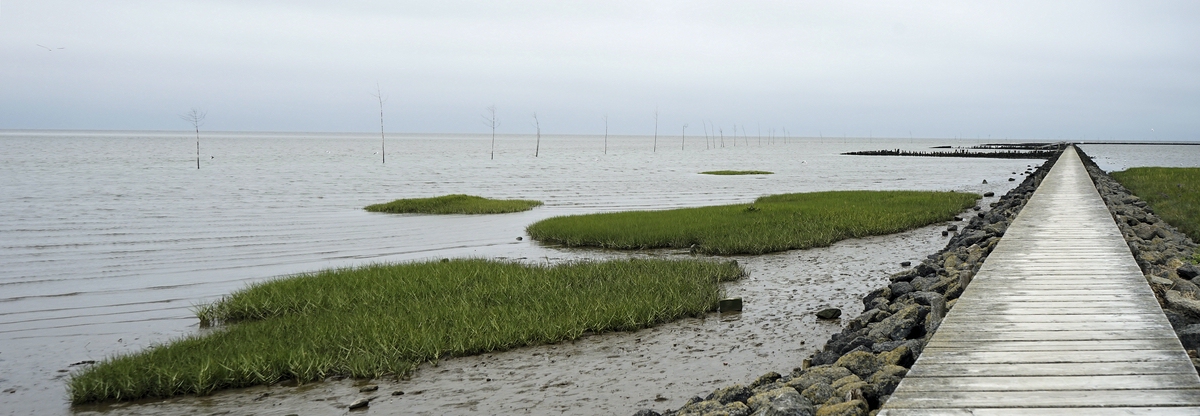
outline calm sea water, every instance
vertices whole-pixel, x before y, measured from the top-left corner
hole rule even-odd
[[[130,352],[199,331],[191,308],[260,280],[323,268],[450,257],[478,257],[550,262],[615,254],[557,249],[518,239],[530,222],[557,215],[623,210],[645,210],[746,202],[765,194],[850,189],[916,189],[984,192],[1040,161],[840,156],[843,151],[894,148],[921,150],[937,145],[974,145],[975,141],[872,139],[746,139],[706,145],[703,137],[667,137],[640,136],[609,137],[606,154],[603,136],[543,136],[537,158],[533,136],[498,136],[493,160],[490,137],[471,135],[390,135],[387,144],[387,164],[381,163],[379,136],[350,134],[201,133],[201,168],[196,170],[195,137],[181,132],[0,132],[0,386],[0,408],[16,414],[69,414],[65,384],[74,363]],[[453,193],[541,200],[547,205],[525,213],[488,216],[385,215],[364,212],[362,206],[398,198],[434,196]],[[1200,147],[1085,147],[1104,167],[1152,165],[1163,159],[1195,164]],[[718,169],[772,170],[775,175],[722,177],[697,174]]]

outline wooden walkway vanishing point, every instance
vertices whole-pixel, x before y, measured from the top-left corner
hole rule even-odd
[[[977,273],[879,415],[1200,415],[1200,379],[1074,149],[1068,147]]]

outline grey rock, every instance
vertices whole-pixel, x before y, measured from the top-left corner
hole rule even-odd
[[[760,386],[767,385],[775,382],[779,380],[782,376],[776,372],[772,371],[762,375],[755,380],[749,387],[750,389],[754,389]]]
[[[900,340],[904,339],[912,332],[913,328],[917,325],[920,312],[920,306],[916,305],[910,305],[898,311],[891,316],[877,323],[870,329],[869,336],[877,341]]]
[[[702,416],[713,412],[724,411],[724,405],[714,400],[708,400],[706,401],[701,401],[688,404],[678,410],[674,415],[681,416]]]
[[[776,396],[767,402],[759,405],[754,411],[753,416],[815,416],[815,408],[813,403],[790,387],[785,387],[780,389],[782,393]]]
[[[912,283],[905,281],[901,281],[893,283],[889,286],[890,290],[890,298],[893,299],[904,295],[913,292],[914,289]]]
[[[1187,326],[1180,330],[1177,330],[1177,334],[1185,350],[1193,350],[1200,349],[1200,324],[1193,324]]]
[[[371,400],[370,398],[361,398],[351,403],[348,407],[349,410],[354,410],[368,407]]]
[[[867,377],[879,370],[882,364],[877,356],[873,353],[862,351],[858,351],[845,354],[834,364],[848,369],[855,375],[861,378]]]
[[[986,192],[982,195],[985,197],[991,197],[995,195],[994,192],[988,191],[990,192]]]
[[[1200,266],[1193,264],[1186,264],[1176,269],[1177,274],[1181,277],[1185,279],[1193,279],[1200,275]]]
[[[835,394],[835,390],[829,383],[819,383],[809,386],[800,394],[814,403],[823,403],[829,400]]]
[[[662,416],[661,414],[653,410],[649,409],[643,409],[636,411],[633,416]]]
[[[1200,301],[1187,297],[1178,291],[1172,290],[1167,290],[1165,296],[1165,300],[1168,307],[1186,315],[1189,315],[1193,317],[1200,317]]]
[[[736,383],[735,385],[715,390],[708,398],[708,400],[714,400],[720,402],[718,403],[727,404],[733,402],[742,402],[748,399],[752,396],[751,389]]]
[[[827,308],[817,312],[816,316],[821,319],[825,319],[830,320],[839,318],[841,314],[841,310],[837,308]]]

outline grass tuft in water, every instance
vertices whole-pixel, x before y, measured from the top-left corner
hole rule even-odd
[[[1133,193],[1148,203],[1154,214],[1186,234],[1194,241],[1200,241],[1200,168],[1180,168],[1140,167],[1112,173],[1110,175]]]
[[[766,171],[750,170],[734,171],[736,170],[719,170],[715,171],[711,171],[701,172],[701,174],[714,175],[762,175],[773,174],[773,172]]]
[[[223,389],[275,383],[282,380],[316,381],[335,375],[369,378],[406,375],[421,363],[444,358],[575,339],[587,333],[637,329],[714,310],[723,294],[719,282],[739,279],[745,272],[735,263],[692,260],[625,260],[544,266],[482,260],[456,260],[368,266],[323,271],[256,284],[196,310],[202,321],[224,324],[205,335],[191,336],[133,354],[110,358],[72,375],[69,385],[70,400],[76,404],[209,393]]]
[[[642,211],[554,217],[532,224],[526,230],[531,237],[541,242],[618,249],[691,248],[700,253],[724,255],[765,253],[825,246],[843,239],[893,233],[951,219],[958,213],[974,204],[980,195],[953,192],[887,191],[838,191],[764,196],[749,204],[677,209],[661,211]]]
[[[363,209],[372,212],[397,213],[446,214],[487,214],[508,213],[526,211],[543,204],[541,201],[527,200],[499,200],[460,194],[454,194],[430,198],[400,199],[387,203],[370,205]]]

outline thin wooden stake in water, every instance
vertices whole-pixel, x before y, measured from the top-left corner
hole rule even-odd
[[[684,124],[682,127],[681,140],[681,150],[684,150],[686,142],[686,129],[688,126],[688,124]]]
[[[480,115],[484,120],[484,125],[489,127],[492,133],[491,148],[490,158],[494,161],[495,128],[501,123],[495,116],[496,111],[496,107],[493,105],[486,108],[488,112],[488,116]]]
[[[381,163],[386,164],[386,143],[384,131],[384,117],[383,102],[386,100],[382,98],[380,87],[377,82],[377,91],[374,95],[377,99],[379,103],[380,113],[381,139]]]
[[[658,111],[656,108],[654,115],[655,120],[654,141],[652,152],[656,152],[657,135],[658,125]]]
[[[537,138],[535,149],[535,159],[538,155],[540,150],[540,123],[537,114],[534,112],[532,116],[535,123]]]
[[[206,116],[206,112],[193,107],[189,112],[181,115],[180,118],[192,124],[195,130],[196,136],[196,163],[197,169],[200,169],[200,147],[198,127],[203,124],[203,122]]]
[[[608,128],[608,118],[606,114],[604,117],[605,122],[605,126],[604,147],[604,154],[607,154],[607,150]]]

